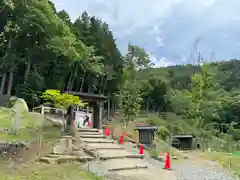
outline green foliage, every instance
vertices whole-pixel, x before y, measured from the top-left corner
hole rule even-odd
[[[125,67],[123,71],[123,77],[125,80],[122,87],[121,92],[122,107],[124,114],[127,119],[127,121],[132,121],[134,118],[138,113],[140,111],[142,99],[141,88],[141,83],[142,82],[137,79],[137,73],[143,69],[149,67],[150,63],[149,55],[145,52],[145,50],[135,45],[128,44],[128,52],[124,58],[125,62]]]
[[[127,119],[127,121],[132,121],[136,116],[140,110],[141,104],[140,104],[142,100],[141,95],[139,91],[138,84],[136,81],[132,82],[133,81],[127,81],[123,86],[121,93],[122,102],[122,107],[124,114]]]
[[[80,100],[78,96],[74,96],[70,94],[66,93],[61,93],[59,90],[49,89],[50,90],[46,90],[41,96],[45,101],[48,101],[53,102],[56,107],[65,109],[71,105],[83,106],[87,104],[85,103],[84,103]]]
[[[156,134],[160,139],[166,140],[168,136],[169,137],[171,134],[171,133],[168,128],[164,126],[160,126],[157,131]]]
[[[52,2],[41,0],[37,1],[31,0],[26,1],[22,0],[16,1],[5,0],[0,2],[0,13],[2,18],[0,20],[0,77],[6,77],[1,79],[0,95],[6,94],[24,98],[30,106],[34,106],[38,101],[38,97],[44,89],[57,89],[63,91],[73,91],[103,94],[112,94],[118,92],[122,83],[122,69],[124,62],[118,49],[112,33],[109,29],[107,23],[89,15],[85,12],[73,23],[71,22],[68,14],[64,11],[57,12]]]

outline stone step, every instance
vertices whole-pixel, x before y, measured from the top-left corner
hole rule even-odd
[[[103,156],[100,155],[100,160],[104,160],[117,159],[122,159],[126,158],[133,159],[140,159],[141,157],[141,159],[145,156],[138,154],[140,155],[136,154],[121,154],[123,155],[119,155],[105,156],[107,155]]]
[[[44,157],[40,157],[39,161],[42,162],[44,162],[50,164],[54,164],[67,163],[75,161],[84,162],[90,161],[94,159],[93,157],[88,156],[84,156],[78,157],[80,156],[63,155],[58,155],[50,154]]]
[[[85,143],[103,143],[110,144],[114,144],[114,140],[104,139],[98,139],[88,138],[84,139],[84,138],[80,140],[83,141]]]
[[[95,158],[88,156],[84,156],[80,157],[74,156],[70,156],[66,157],[68,156],[64,157],[65,156],[58,158],[57,161],[59,163],[67,163],[75,161],[83,162],[87,162],[92,160]]]
[[[94,143],[96,144],[87,144],[86,147],[87,149],[100,150],[121,150],[125,149],[124,147],[119,145],[120,144],[98,144]]]
[[[106,138],[106,136],[104,135],[98,134],[94,135],[96,134],[88,135],[81,135],[83,134],[79,135],[81,138]]]
[[[120,147],[100,147],[90,148],[86,147],[88,148],[84,148],[90,151],[104,150],[123,150],[126,148]],[[106,145],[105,143],[104,145]]]
[[[149,167],[146,165],[125,165],[127,166],[112,168],[108,168],[109,173],[110,172],[113,172],[127,170],[143,169],[147,169]]]
[[[117,170],[132,169],[143,168],[148,168],[148,163],[142,159],[136,159],[126,158],[122,158],[120,159],[110,159],[103,161],[99,161],[98,163],[99,167],[103,167],[102,168],[107,170],[107,172],[109,168],[110,170],[111,171]]]
[[[87,132],[83,131],[85,132],[77,132],[76,136],[78,137],[82,135],[103,135],[99,132]]]
[[[40,157],[39,160],[39,162],[43,162],[49,164],[57,164],[57,159],[56,158],[48,157]]]
[[[77,131],[80,132],[99,132],[99,129],[93,128],[78,128]]]

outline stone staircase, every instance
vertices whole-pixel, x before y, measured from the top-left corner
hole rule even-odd
[[[125,145],[121,145],[117,142],[104,135],[101,130],[97,129],[78,129],[76,135],[76,139],[69,136],[62,137],[60,141],[53,149],[52,153],[39,159],[40,161],[52,164],[63,163],[75,161],[84,162],[87,166],[88,170],[94,173],[108,176],[113,174],[119,177],[123,177],[127,179],[146,180],[150,180],[158,179],[159,174],[161,174],[162,180],[168,179],[175,180],[175,179],[172,175],[165,171],[160,167],[156,167],[145,160],[143,156],[136,151],[128,151],[125,147]]]
[[[104,167],[110,172],[123,170],[134,169],[148,168],[147,164],[143,164],[142,160],[143,156],[142,155],[127,151],[122,145],[117,144],[117,142],[113,140],[108,138],[99,131],[101,130],[95,129],[91,129],[90,131],[87,129],[79,129],[77,133],[77,137],[79,137],[81,143],[85,143],[86,145],[84,147],[84,151],[90,154],[98,160],[99,160],[98,164],[103,168]],[[128,159],[129,163],[125,163]]]
[[[119,170],[147,168],[147,165],[142,165],[141,163],[143,156],[132,152],[128,152],[124,147],[120,145],[115,141],[106,137],[99,129],[91,129],[86,128],[82,129],[78,129],[76,136],[76,139],[70,136],[63,136],[57,144],[53,148],[52,153],[51,153],[38,159],[42,162],[45,162],[51,164],[55,164],[74,161],[86,162],[94,160],[100,160],[103,166],[108,166],[108,163],[115,164],[113,167],[112,165],[107,169],[110,171],[115,171]],[[121,161],[125,161],[129,158],[132,163],[125,166],[124,167],[122,162],[117,165],[119,163],[114,163],[115,160]]]
[[[50,164],[54,164],[67,163],[75,161],[84,162],[92,161],[95,158],[85,153],[81,147],[82,146],[77,146],[76,143],[72,143],[77,141],[72,137],[70,136],[63,136],[57,144],[52,148],[52,152],[49,154],[39,158],[40,163],[41,162],[44,162]]]

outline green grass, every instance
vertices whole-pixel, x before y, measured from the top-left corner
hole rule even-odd
[[[233,151],[233,156],[237,156],[240,157],[240,151],[235,151],[234,153]]]
[[[104,180],[100,177],[98,177],[90,172],[86,172],[81,166],[81,164],[77,163],[66,164],[52,165],[37,162],[35,159],[37,152],[36,152],[35,156],[30,161],[17,165],[17,168],[12,168],[12,169],[5,165],[5,166],[0,163],[0,179],[3,180],[61,180],[81,180]],[[42,133],[41,132],[43,143],[44,144],[41,146],[52,145],[59,139],[60,135],[60,128],[58,127],[52,126],[49,121],[45,121],[43,124]],[[44,154],[46,153],[42,152],[40,153]]]
[[[91,173],[84,170],[81,166],[81,164],[73,163],[69,164],[49,165],[44,163],[40,163],[35,160],[38,153],[39,149],[35,150],[31,150],[30,146],[29,153],[31,157],[27,160],[23,162],[14,162],[9,168],[9,162],[0,161],[0,179],[3,180],[66,180],[102,180],[102,178],[98,177]],[[49,121],[45,121],[42,117],[36,114],[24,113],[21,118],[21,129],[17,135],[13,135],[6,133],[0,132],[0,140],[36,140],[36,138],[41,136],[42,142],[41,154],[44,154],[49,151],[52,146],[60,137],[60,127],[53,126]],[[12,119],[14,116],[13,110],[5,108],[0,108],[0,127],[6,127],[11,128],[12,124]],[[38,127],[40,131],[36,131],[36,127]],[[24,155],[21,159],[25,159]],[[28,156],[28,150],[27,153]]]
[[[79,164],[76,163],[56,165],[50,165],[33,162],[32,162],[17,170],[10,173],[8,172],[3,173],[2,171],[0,174],[0,179],[3,180],[104,180],[100,177],[98,177],[93,174],[89,172],[84,171]]]
[[[9,168],[9,166],[0,162],[0,179],[3,180],[60,180],[58,179],[65,180],[104,180],[100,177],[98,177],[91,173],[84,170],[79,163],[52,165],[37,162],[35,159],[37,152],[36,152],[35,156],[33,156],[31,160],[24,163],[22,163],[14,165],[14,168]],[[49,121],[44,121],[43,126],[42,137],[44,146],[48,145],[52,145],[60,136],[60,129],[61,128],[52,126]]]
[[[226,168],[230,169],[233,173],[234,174],[239,176],[240,178],[240,158],[239,156],[235,156],[230,153],[214,152],[204,152],[206,153],[201,153],[201,157],[217,162],[223,166],[225,168]]]
[[[34,140],[35,137],[36,139],[37,134],[36,130],[38,129],[36,128],[40,128],[43,122],[42,118],[38,115],[26,112],[21,113],[19,131],[15,134],[14,134],[7,132],[0,131],[0,140],[11,141],[27,141]],[[7,128],[10,130],[12,127],[15,114],[13,110],[9,108],[0,108],[0,128]]]

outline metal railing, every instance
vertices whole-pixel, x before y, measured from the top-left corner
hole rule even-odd
[[[64,116],[64,110],[57,108],[45,106],[41,105],[43,106],[40,106],[33,108],[33,112],[39,113],[43,116],[44,116],[45,119],[49,121],[55,126],[60,126],[61,128],[61,135],[64,135],[64,133],[66,129],[66,120]]]
[[[42,106],[44,105],[33,108],[33,112],[37,112],[43,115],[51,115],[55,116],[64,117],[64,111],[63,109],[55,108],[47,106]]]

